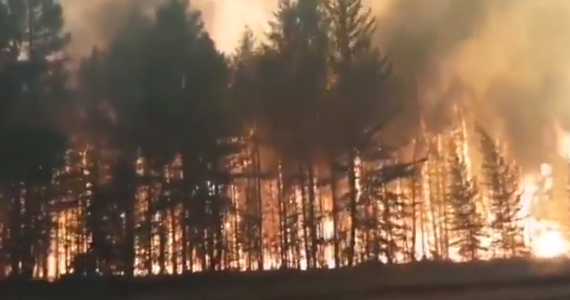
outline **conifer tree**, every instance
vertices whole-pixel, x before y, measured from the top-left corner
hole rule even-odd
[[[279,4],[269,34],[269,42],[263,45],[263,51],[259,61],[259,69],[261,96],[260,106],[263,117],[259,122],[271,130],[271,147],[279,153],[280,166],[288,181],[286,193],[299,198],[301,206],[291,207],[301,231],[303,250],[306,254],[308,267],[318,266],[318,249],[321,242],[318,231],[320,217],[316,189],[316,161],[324,149],[322,138],[325,128],[322,116],[323,106],[327,104],[325,100],[329,68],[328,63],[328,34],[321,1],[309,0],[292,1],[282,0]]]
[[[394,119],[397,114],[385,92],[390,74],[388,61],[372,43],[376,22],[369,8],[360,0],[326,0],[324,4],[329,24],[331,57],[330,63],[332,72],[329,77],[329,94],[331,102],[327,108],[329,121],[329,132],[335,135],[327,136],[329,149],[336,149],[336,153],[342,153],[343,159],[338,161],[345,173],[349,187],[347,192],[340,199],[352,220],[348,235],[348,245],[345,251],[349,265],[354,264],[357,235],[359,224],[365,226],[366,220],[358,220],[361,215],[358,211],[360,206],[358,196],[356,159],[360,158],[363,164],[376,165],[371,174],[381,173],[379,161],[389,158],[389,152],[376,137],[376,133],[382,130],[385,125]],[[374,181],[378,186],[373,189],[382,190],[387,182]],[[371,191],[368,195],[379,195]]]
[[[478,126],[477,131],[480,141],[480,149],[483,159],[482,166],[482,182],[488,198],[490,211],[493,214],[490,226],[492,231],[492,242],[491,246],[494,251],[498,251],[501,256],[506,257],[519,256],[524,249],[523,229],[520,223],[518,214],[520,210],[520,199],[521,195],[518,182],[520,176],[520,172],[518,168],[513,162],[509,161],[495,140],[482,128]]]
[[[0,87],[0,138],[3,142],[0,152],[0,180],[2,184],[3,201],[9,213],[9,224],[5,224],[10,238],[2,239],[1,249],[9,255],[11,273],[15,276],[32,277],[34,270],[38,265],[40,257],[47,259],[51,229],[51,202],[46,191],[53,191],[50,184],[55,170],[63,165],[67,142],[67,138],[58,125],[56,116],[60,114],[60,101],[66,97],[64,86],[65,80],[61,58],[69,37],[64,33],[61,7],[57,1],[12,0],[0,2]]]
[[[461,153],[457,144],[459,138],[453,138],[449,144],[449,184],[447,198],[451,207],[452,212],[450,228],[453,234],[450,245],[458,250],[458,254],[465,260],[473,260],[478,259],[481,251],[486,249],[482,246],[481,239],[484,235],[484,220],[478,205],[479,197],[475,179],[470,176],[466,160],[463,153]]]

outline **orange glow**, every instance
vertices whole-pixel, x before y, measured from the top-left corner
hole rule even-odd
[[[536,240],[532,245],[532,249],[535,256],[542,258],[552,258],[567,254],[569,250],[568,244],[563,238],[559,231],[554,230],[550,230],[545,232],[538,236]]]

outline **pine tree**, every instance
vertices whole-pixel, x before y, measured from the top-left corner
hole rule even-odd
[[[244,178],[243,183],[245,191],[244,196],[235,200],[236,214],[235,218],[240,220],[235,227],[234,233],[242,251],[246,251],[248,258],[248,269],[253,269],[256,262],[256,269],[263,269],[264,255],[263,227],[264,207],[262,192],[262,177],[268,177],[262,174],[260,148],[264,145],[263,141],[267,139],[267,132],[260,124],[259,98],[256,92],[256,84],[258,80],[256,72],[256,62],[258,51],[252,29],[246,27],[238,45],[236,53],[232,61],[231,99],[233,103],[232,107],[237,119],[238,127],[244,129],[244,148],[240,157],[242,166],[238,172]]]
[[[508,160],[494,139],[483,129],[480,127],[476,129],[480,139],[480,147],[483,158],[482,168],[483,182],[489,202],[489,207],[493,215],[491,224],[492,236],[493,237],[491,246],[493,250],[499,251],[500,255],[504,257],[510,257],[520,255],[525,248],[523,236],[523,231],[518,214],[520,210],[520,199],[521,195],[518,183],[520,176],[520,171],[514,163]]]
[[[151,100],[154,105],[165,105],[166,117],[172,119],[169,128],[170,136],[175,138],[174,146],[181,155],[183,178],[183,189],[176,191],[185,196],[176,200],[184,207],[185,213],[180,222],[186,232],[192,233],[191,242],[185,241],[183,245],[191,245],[199,255],[203,269],[212,271],[222,268],[223,254],[226,249],[225,238],[225,215],[230,204],[228,197],[230,181],[228,160],[236,151],[236,146],[228,141],[242,130],[233,128],[226,110],[228,104],[227,89],[229,81],[229,74],[225,57],[216,49],[213,41],[204,28],[204,24],[200,13],[186,1],[171,0],[157,12],[154,30],[155,41],[163,45],[152,60],[153,63],[160,62],[155,70],[169,69],[168,80],[160,80],[160,85],[156,86],[152,81],[144,81],[149,87],[170,89],[165,99],[166,90],[157,89]],[[179,52],[174,56],[168,51],[175,48]],[[148,75],[161,76],[150,69]],[[182,249],[185,254],[192,249]]]
[[[475,179],[471,177],[465,159],[464,154],[460,153],[460,147],[457,146],[458,138],[453,138],[449,144],[449,184],[447,198],[452,209],[452,212],[450,228],[453,235],[450,245],[452,247],[456,247],[460,256],[466,260],[474,260],[480,258],[480,251],[485,250],[480,239],[484,236],[484,220],[482,214],[478,205],[479,197]]]
[[[348,266],[355,264],[356,252],[357,229],[359,222],[359,213],[356,158],[364,151],[373,152],[381,148],[375,139],[371,139],[368,135],[378,123],[386,122],[382,117],[374,113],[383,110],[378,107],[388,108],[380,100],[383,86],[388,75],[386,63],[376,47],[371,44],[376,23],[369,10],[358,0],[331,0],[324,1],[325,11],[329,22],[331,58],[330,63],[332,72],[329,76],[329,96],[332,102],[327,106],[328,127],[330,136],[325,136],[329,148],[336,153],[342,153],[346,158],[338,161],[344,171],[342,175],[348,179],[349,188],[347,192],[339,198],[343,210],[347,210],[352,220],[348,235],[348,245],[344,251],[347,255]]]
[[[0,83],[1,92],[0,109],[0,137],[3,141],[3,145],[0,149],[0,179],[4,184],[4,200],[10,216],[8,227],[10,239],[2,239],[2,247],[9,257],[12,275],[31,278],[36,267],[41,263],[43,268],[44,262],[49,254],[49,245],[51,229],[51,183],[54,172],[63,165],[67,142],[67,138],[54,117],[62,113],[59,100],[65,98],[63,70],[61,56],[68,39],[64,32],[60,5],[55,1],[13,0],[0,3],[0,26],[7,30],[0,33]]]
[[[135,256],[146,252],[146,261],[152,264],[153,256],[150,241],[156,233],[160,241],[159,260],[163,273],[166,268],[166,245],[169,233],[166,229],[182,231],[181,241],[173,245],[181,255],[184,271],[189,265],[189,252],[195,252],[204,269],[216,269],[220,267],[224,245],[224,213],[228,203],[226,194],[229,182],[225,161],[234,151],[233,146],[227,143],[228,139],[240,133],[232,128],[226,113],[226,89],[228,85],[225,58],[218,51],[204,28],[200,13],[189,6],[187,1],[169,0],[155,10],[151,20],[146,12],[132,11],[125,25],[104,53],[94,52],[102,66],[84,75],[89,84],[81,87],[94,103],[86,105],[96,111],[94,117],[100,120],[92,131],[98,133],[115,157],[107,175],[111,182],[96,192],[89,208],[90,213],[89,231],[98,237],[103,228],[98,250],[101,258],[109,257],[108,252],[114,253],[116,267],[124,271],[127,276],[133,276]],[[166,169],[172,169],[177,153],[182,175],[173,179]],[[140,186],[152,195],[140,200]],[[143,172],[139,172],[138,160],[143,161]],[[160,221],[153,221],[158,214]],[[168,218],[171,224],[164,224]]]
[[[364,258],[368,260],[377,260],[381,257],[389,263],[396,263],[396,253],[403,253],[403,248],[409,228],[406,221],[410,218],[409,209],[410,204],[404,193],[395,190],[390,184],[401,178],[412,177],[418,169],[418,163],[398,163],[393,160],[384,159],[380,168],[375,164],[371,164],[369,168],[362,168],[360,179],[361,193],[357,203],[358,207],[358,217],[356,227],[366,238],[361,246],[365,249]]]
[[[321,113],[325,100],[328,75],[328,38],[321,1],[310,0],[290,1],[284,0],[279,3],[269,34],[269,42],[263,45],[263,51],[259,61],[259,71],[261,94],[260,106],[263,117],[260,121],[260,125],[271,130],[271,147],[278,152],[281,170],[285,174],[287,194],[296,195],[302,204],[297,209],[292,209],[299,218],[298,226],[303,233],[302,245],[306,254],[308,267],[316,267],[318,263],[318,249],[321,242],[318,231],[320,215],[316,189],[316,167],[315,163],[324,149],[321,137],[325,129]]]

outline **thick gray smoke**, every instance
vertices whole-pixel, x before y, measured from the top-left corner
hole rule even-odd
[[[472,116],[509,141],[509,147],[523,165],[534,165],[547,159],[556,149],[556,123],[570,129],[570,78],[570,0],[368,0],[378,18],[378,39],[380,47],[393,61],[397,75],[403,84],[402,89],[418,99],[432,128],[445,126],[449,115],[445,113],[455,103],[461,103]],[[68,28],[74,36],[73,51],[76,55],[85,54],[95,44],[104,45],[121,26],[130,4],[154,6],[165,0],[61,0],[65,9]],[[206,25],[220,48],[230,51],[236,43],[244,26],[248,24],[255,29],[261,29],[271,16],[278,0],[192,0],[192,6],[203,10]]]
[[[509,141],[510,149],[523,165],[534,165],[547,160],[549,155],[556,151],[556,126],[560,123],[563,127],[570,125],[570,64],[570,1],[560,0],[539,1],[535,0],[422,0],[391,0],[379,12],[379,40],[382,47],[391,57],[400,76],[413,84],[408,90],[418,89],[418,97],[429,118],[428,123],[436,127],[446,120],[445,109],[458,102],[465,104],[468,112],[479,121]]]
[[[75,56],[81,56],[89,53],[94,44],[104,47],[106,43],[113,39],[118,30],[122,27],[129,12],[135,9],[151,9],[160,5],[167,0],[60,0],[64,8],[66,27],[73,35],[73,41],[71,47],[71,54]],[[246,25],[259,30],[265,25],[271,12],[276,6],[276,0],[189,0],[190,7],[201,11],[207,29],[216,41],[219,48],[224,51],[232,51],[244,30]]]

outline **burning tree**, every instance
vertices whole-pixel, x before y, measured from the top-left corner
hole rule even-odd
[[[482,171],[482,175],[485,194],[488,198],[490,212],[492,220],[490,225],[492,232],[492,237],[491,248],[503,257],[511,257],[521,255],[525,248],[520,212],[521,208],[521,193],[519,187],[520,171],[514,163],[508,160],[503,152],[492,137],[483,129],[483,128],[479,127],[476,129],[480,139],[480,148],[483,155]]]
[[[463,259],[470,260],[478,259],[481,250],[486,250],[482,243],[482,238],[485,236],[484,231],[485,225],[483,215],[478,206],[479,196],[475,179],[470,176],[465,156],[458,146],[459,139],[456,137],[449,141],[449,184],[447,198],[452,209],[451,224],[452,235],[450,246],[457,247],[458,253]]]

